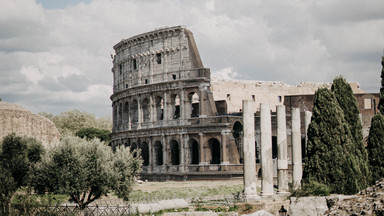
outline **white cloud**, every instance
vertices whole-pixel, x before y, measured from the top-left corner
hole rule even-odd
[[[286,1],[282,0],[272,1],[251,0],[237,1],[202,1],[165,0],[155,1],[114,0],[93,0],[88,3],[72,4],[62,9],[47,10],[32,0],[3,0],[0,10],[0,96],[3,100],[22,104],[36,112],[43,111],[56,113],[75,108],[89,110],[100,116],[110,113],[111,105],[109,97],[112,93],[112,63],[109,55],[116,43],[123,39],[163,26],[186,25],[194,34],[199,51],[205,66],[211,68],[212,76],[219,74],[221,78],[234,79],[273,80],[296,84],[302,81],[331,81],[335,76],[342,74],[350,81],[358,81],[364,90],[379,91],[380,59],[383,46],[384,26],[383,1],[377,0],[366,2],[353,0],[331,1]]]

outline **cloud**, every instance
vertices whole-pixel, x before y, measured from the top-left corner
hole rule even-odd
[[[54,113],[76,108],[90,111],[100,117],[111,113],[112,78],[110,53],[113,52],[113,46],[122,39],[166,26],[185,25],[193,32],[204,66],[210,68],[213,76],[219,75],[228,79],[275,80],[295,85],[303,81],[330,82],[334,77],[341,74],[349,81],[359,82],[363,90],[379,92],[380,60],[382,53],[384,33],[384,15],[381,10],[384,6],[384,2],[377,0],[366,2],[351,0],[333,1],[329,0],[321,1],[263,1],[245,0],[240,2],[227,0],[219,1],[212,0],[208,1],[199,0],[193,1],[174,0],[145,1],[123,0],[88,0],[78,3],[73,0],[66,4],[47,6],[47,2],[37,3],[32,0],[4,0],[0,9],[0,97],[5,101],[20,103],[35,112],[44,111]]]

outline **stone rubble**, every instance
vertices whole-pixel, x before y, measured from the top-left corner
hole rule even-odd
[[[379,181],[378,180],[374,186],[368,188],[356,195],[350,196],[337,196],[328,198],[327,201],[328,206],[330,209],[324,214],[329,216],[344,215],[373,215],[384,216],[384,178]]]

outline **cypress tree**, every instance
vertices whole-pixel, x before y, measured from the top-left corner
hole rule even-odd
[[[358,192],[361,188],[357,180],[353,179],[356,174],[361,175],[358,167],[354,166],[356,160],[351,151],[353,143],[353,139],[349,127],[344,118],[344,114],[337,101],[334,94],[330,90],[325,88],[320,88],[315,94],[312,119],[308,129],[308,137],[307,154],[305,160],[305,164],[303,176],[304,183],[316,182],[327,185],[331,188],[332,192],[350,194]]]
[[[368,145],[367,150],[368,148],[369,163],[370,169],[372,173],[372,181],[373,183],[383,177],[384,177],[384,57],[383,55],[381,64],[382,64],[381,80],[380,97],[380,101],[378,105],[378,109],[380,112],[373,117],[371,121],[371,126],[368,139]]]
[[[365,188],[369,186],[371,174],[369,168],[368,155],[367,151],[364,146],[361,119],[360,121],[359,113],[358,104],[351,87],[343,77],[339,76],[334,79],[331,89],[335,96],[340,106],[343,111],[345,119],[350,128],[350,131],[353,138],[353,142],[351,148],[351,152],[355,157],[356,161],[349,161],[355,167],[359,169],[361,174],[360,176],[355,176],[355,178],[359,183],[361,188]],[[353,158],[348,158],[350,160]]]

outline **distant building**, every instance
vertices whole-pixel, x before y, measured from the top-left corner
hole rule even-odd
[[[319,86],[329,87],[329,84],[303,83],[297,86],[292,86],[279,82],[243,81],[212,81],[209,69],[203,66],[192,32],[181,26],[160,29],[139,35],[121,41],[114,46],[115,52],[112,71],[114,79],[112,100],[113,120],[112,146],[128,146],[141,149],[141,154],[144,161],[142,174],[144,178],[161,180],[172,179],[217,178],[224,178],[242,175],[243,168],[242,163],[242,99],[255,100],[255,122],[256,147],[260,144],[259,121],[259,103],[264,102],[270,103],[271,111],[275,111],[275,106],[285,104],[287,108],[299,106],[299,100],[306,95],[313,95]],[[276,135],[275,116],[272,116],[272,136]],[[365,95],[362,90],[358,88],[357,84],[352,84],[354,92]],[[273,136],[273,154],[276,155],[276,140]],[[297,104],[286,104],[296,98]],[[305,101],[306,105],[310,106],[310,101]],[[363,96],[364,100],[373,97]],[[287,120],[288,129],[291,123]]]

